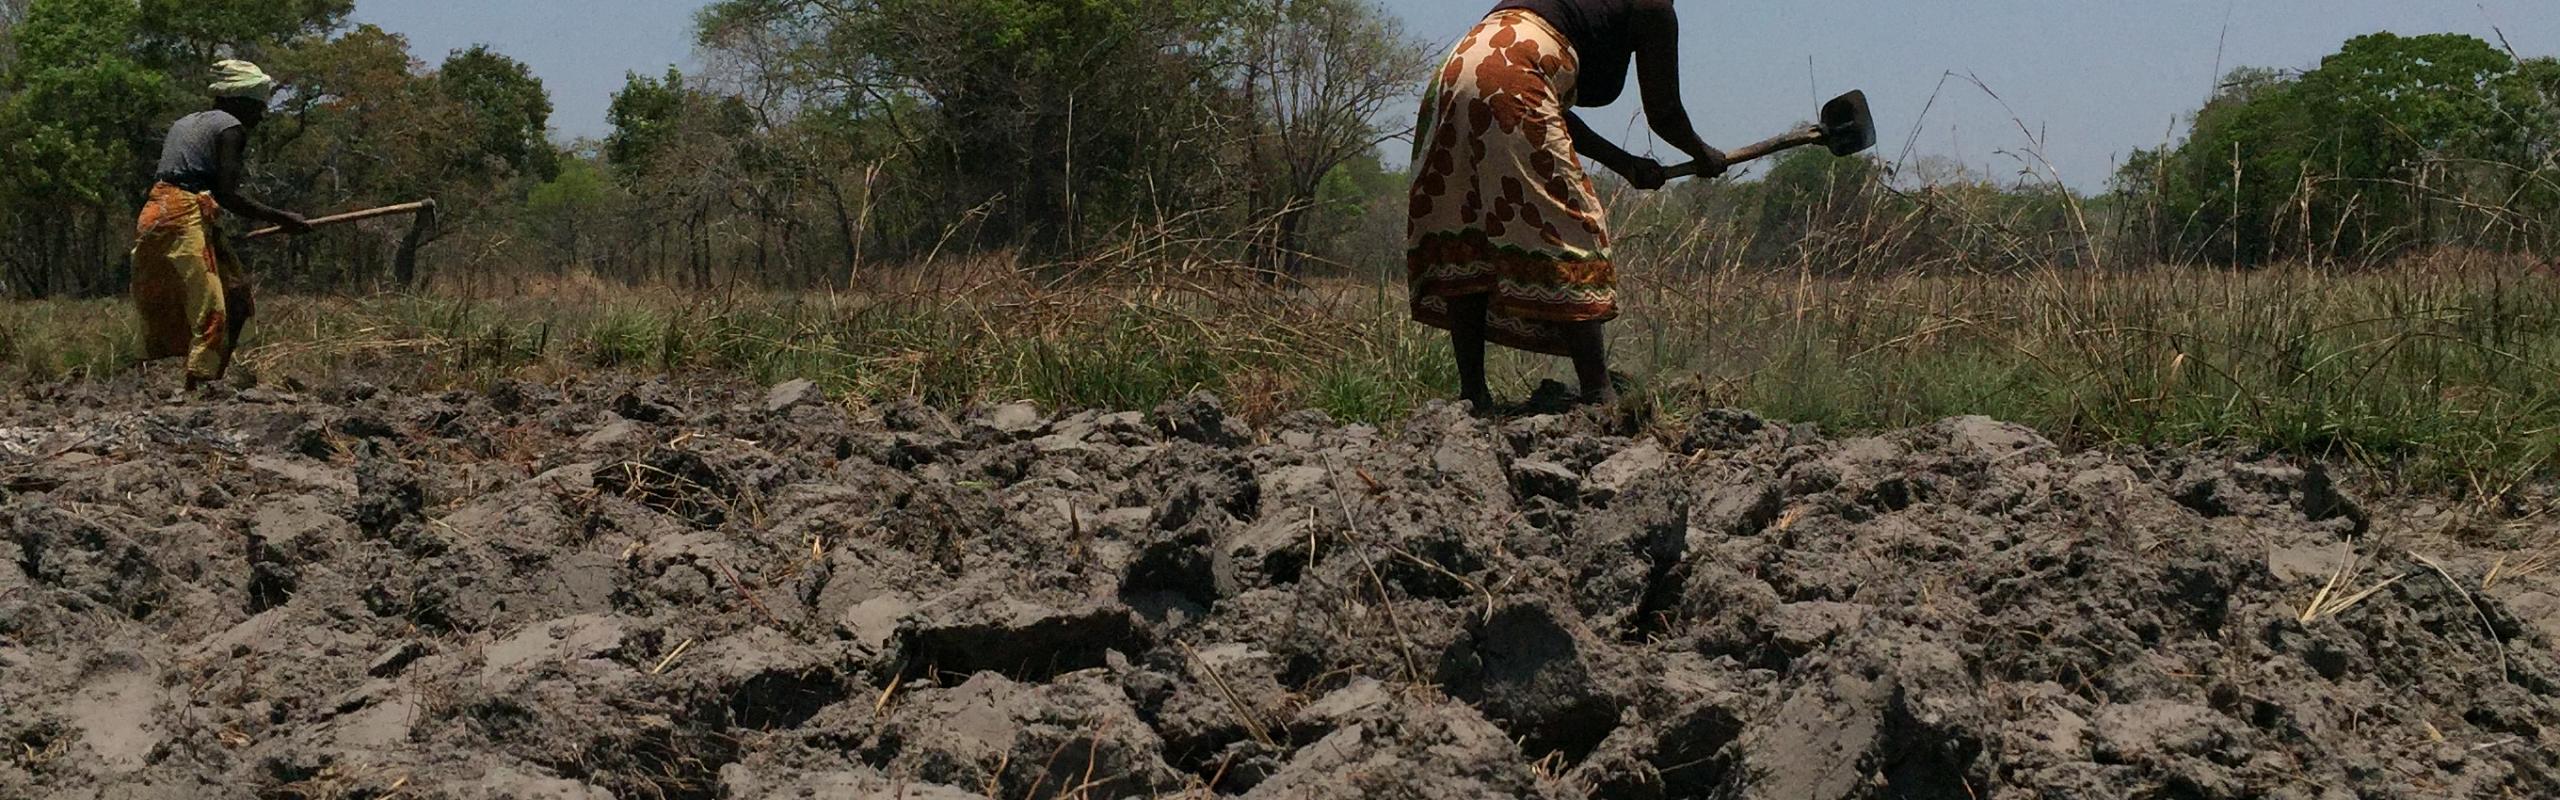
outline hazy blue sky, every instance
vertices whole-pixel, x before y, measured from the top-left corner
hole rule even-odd
[[[2099,187],[2124,151],[2160,144],[2207,95],[2221,70],[2240,66],[2309,67],[2352,36],[2384,29],[2404,34],[2453,31],[2494,39],[2494,24],[2527,56],[2560,53],[2560,17],[2549,0],[1874,0],[1833,3],[1687,0],[1683,7],[1685,91],[1700,129],[1712,142],[1729,147],[1766,136],[1810,115],[1818,99],[1852,88],[1865,88],[1875,101],[1885,157],[1946,156],[1980,169],[2014,176],[2029,144],[2014,116],[2043,141],[2043,151],[2073,185]],[[554,94],[556,132],[564,138],[601,134],[608,96],[628,70],[655,72],[692,62],[689,28],[698,0],[359,0],[356,18],[409,36],[418,55],[432,62],[451,49],[482,42],[530,63]],[[1418,36],[1444,49],[1493,3],[1489,0],[1384,0]],[[1604,131],[1623,135],[1639,153],[1653,145],[1629,100],[1592,116]],[[1996,101],[1966,77],[1976,76],[2000,97]]]

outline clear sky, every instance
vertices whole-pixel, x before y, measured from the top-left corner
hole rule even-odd
[[[2029,130],[2064,178],[2079,189],[2099,189],[2125,151],[2160,144],[2182,128],[2176,121],[2202,103],[2221,71],[2240,66],[2310,67],[2351,36],[2383,30],[2406,34],[2452,31],[2494,40],[2494,25],[2527,57],[2560,52],[2560,16],[2551,0],[1833,0],[1690,0],[1682,1],[1685,92],[1701,132],[1728,148],[1775,133],[1811,115],[1819,99],[1856,87],[1873,97],[1887,159],[1940,155],[2006,178],[2028,166]],[[530,64],[554,93],[555,133],[563,139],[602,134],[608,97],[631,69],[649,73],[693,62],[689,24],[700,0],[359,0],[355,18],[410,36],[415,52],[432,63],[449,50],[482,42]],[[1383,0],[1418,36],[1444,49],[1493,3],[1489,0]],[[1635,117],[1633,91],[1619,106],[1593,113],[1594,124],[1643,152],[1654,144]],[[1978,77],[1997,100],[1965,76]]]

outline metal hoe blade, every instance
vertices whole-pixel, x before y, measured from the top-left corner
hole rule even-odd
[[[1863,91],[1852,91],[1826,103],[1821,112],[1821,125],[1823,132],[1823,144],[1836,156],[1844,157],[1863,152],[1875,146],[1877,139],[1871,109]]]

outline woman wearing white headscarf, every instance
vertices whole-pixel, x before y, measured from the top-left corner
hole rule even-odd
[[[254,309],[248,276],[223,243],[215,222],[223,209],[275,224],[296,235],[310,230],[302,216],[267,206],[240,193],[248,134],[264,117],[277,84],[249,61],[218,61],[210,88],[215,107],[181,118],[170,129],[157,170],[157,180],[139,217],[133,260],[135,301],[141,316],[145,359],[186,358],[185,394],[222,378],[244,325]]]

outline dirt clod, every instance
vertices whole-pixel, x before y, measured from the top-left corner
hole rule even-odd
[[[2560,797],[2559,578],[2528,555],[2484,550],[2443,502],[2375,494],[2353,472],[2205,453],[2074,453],[2024,428],[1972,417],[1873,436],[1834,438],[1737,412],[1707,414],[1662,437],[1621,421],[1563,414],[1490,422],[1441,403],[1386,431],[1299,412],[1256,426],[1200,394],[1142,413],[887,404],[849,412],[811,384],[747,387],[602,376],[429,395],[351,383],[174,406],[103,394],[0,408],[0,796],[656,797],[1485,798],[2324,797]],[[2508,541],[2550,542],[2549,519],[2497,520]]]

